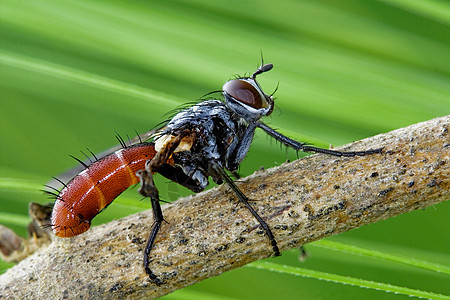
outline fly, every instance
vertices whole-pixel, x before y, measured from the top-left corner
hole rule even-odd
[[[291,139],[283,135],[260,121],[262,117],[270,115],[274,108],[274,98],[264,92],[256,80],[257,76],[273,69],[273,64],[263,64],[249,77],[242,77],[231,80],[224,84],[222,90],[224,101],[214,99],[201,102],[178,113],[163,127],[154,134],[150,142],[141,142],[127,147],[122,140],[122,148],[94,162],[68,182],[59,193],[53,193],[56,198],[51,223],[54,234],[61,237],[72,237],[88,230],[92,219],[119,195],[130,186],[140,182],[139,194],[151,199],[154,221],[144,253],[143,266],[151,281],[159,285],[164,282],[149,267],[150,254],[161,226],[164,220],[158,190],[154,183],[153,177],[157,173],[197,193],[207,188],[209,177],[217,184],[226,183],[234,192],[239,201],[250,211],[266,234],[274,256],[279,256],[280,252],[274,235],[271,229],[261,216],[256,212],[245,195],[238,187],[228,173],[234,173],[248,152],[256,128],[260,128],[269,135],[284,144],[298,151],[321,153],[337,156],[349,157],[380,153],[381,149],[351,152],[344,152],[314,147]]]

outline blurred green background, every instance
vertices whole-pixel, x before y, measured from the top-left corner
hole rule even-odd
[[[448,1],[409,1],[387,0],[373,1],[291,0],[269,1],[140,1],[0,0],[1,18],[0,77],[0,223],[26,236],[27,206],[30,201],[45,203],[49,200],[38,190],[52,177],[78,164],[67,155],[83,156],[79,151],[88,148],[95,152],[100,152],[116,144],[115,131],[125,137],[145,132],[167,117],[165,113],[184,103],[192,101],[211,91],[218,90],[232,75],[252,72],[259,66],[261,50],[266,61],[274,64],[275,69],[257,78],[267,93],[271,93],[279,83],[276,99],[276,110],[265,122],[296,139],[311,142],[318,146],[339,145],[450,113],[450,5]],[[224,299],[331,299],[401,299],[407,296],[244,267],[173,293],[167,299],[203,298]],[[450,266],[449,202],[348,232],[328,239],[390,254],[407,256]],[[297,251],[288,251],[272,262],[354,277],[443,294],[450,294],[449,276],[395,263],[330,250],[313,243],[305,246],[310,256],[300,264]],[[261,166],[267,168],[297,157],[295,151],[285,149],[259,131],[250,152],[240,169],[241,175],[248,175]],[[149,208],[149,201],[140,201],[135,189],[127,192],[95,219],[95,225]],[[164,200],[173,200],[190,192],[161,178],[158,184]],[[0,261],[0,273],[12,265]]]

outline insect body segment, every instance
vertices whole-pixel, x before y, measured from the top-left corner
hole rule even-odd
[[[54,234],[60,237],[71,237],[82,233],[89,229],[91,220],[103,209],[108,206],[111,202],[130,186],[139,182],[139,180],[135,174],[139,170],[144,168],[146,161],[153,158],[156,152],[152,143],[143,143],[137,145],[119,150],[93,163],[70,181],[61,191],[56,200],[52,214],[51,222]]]

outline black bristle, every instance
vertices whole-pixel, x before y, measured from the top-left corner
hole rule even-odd
[[[116,132],[116,138],[119,142],[122,148],[125,148],[123,149],[127,148],[126,144],[121,136]]]
[[[46,229],[53,229],[53,227],[57,227],[52,224],[43,224],[39,226],[39,228]]]
[[[53,187],[48,185],[44,185],[45,187],[53,190],[59,193],[60,191],[57,189]]]
[[[279,87],[279,82],[277,82],[277,85],[275,89],[270,95],[272,97],[277,91]]]
[[[64,182],[59,179],[55,177],[52,177],[53,179],[57,181],[61,184],[66,188],[67,188],[67,186]]]
[[[135,128],[134,130],[138,138],[140,143],[144,143],[143,142],[139,134]]]
[[[55,193],[51,191],[45,190],[40,190],[43,192],[52,196],[57,197],[58,197],[58,194]]]
[[[70,155],[69,156],[76,160],[83,166],[87,169],[88,168],[90,167],[87,165],[82,161],[74,156]]]
[[[94,157],[95,161],[98,161],[98,159],[94,153],[88,148],[86,148],[93,157]]]
[[[92,161],[89,156],[85,154],[82,150],[79,151],[85,156],[88,161],[89,159],[89,161],[92,165]]]
[[[51,191],[43,190],[41,191],[49,195],[50,197],[50,199],[55,200],[65,201],[59,196],[60,195]]]

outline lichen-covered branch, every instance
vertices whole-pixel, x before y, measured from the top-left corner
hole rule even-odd
[[[103,299],[157,297],[204,279],[272,255],[272,249],[266,236],[250,213],[238,203],[232,191],[226,185],[163,206],[164,215],[168,223],[164,223],[152,253],[151,269],[167,282],[159,287],[149,281],[142,266],[142,254],[152,222],[152,211],[142,212],[92,229],[84,234],[70,239],[57,239],[48,247],[27,258],[0,276],[0,295],[4,298],[99,298]],[[422,208],[450,199],[450,115],[356,142],[341,149],[352,150],[384,147],[383,153],[355,158],[343,158],[315,155],[265,171],[259,171],[249,177],[239,180],[238,185],[250,199],[255,199],[253,206],[271,227],[282,251],[370,223],[389,218],[413,210]]]

